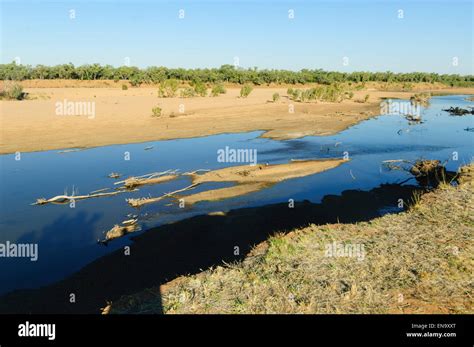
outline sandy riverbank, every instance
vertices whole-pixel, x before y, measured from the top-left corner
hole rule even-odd
[[[286,87],[256,87],[248,98],[238,98],[240,88],[229,86],[226,94],[217,97],[171,98],[158,98],[156,87],[147,86],[123,90],[116,84],[93,85],[77,83],[61,84],[57,81],[25,81],[25,88],[29,99],[20,101],[0,101],[0,154],[10,153],[99,146],[181,138],[187,138],[225,133],[245,132],[259,130],[265,131],[263,137],[278,139],[289,139],[312,135],[326,135],[335,133],[380,113],[379,103],[382,98],[408,98],[415,92],[398,92],[380,91],[373,88],[354,92],[354,98],[340,103],[309,103],[293,102],[287,98]],[[65,101],[94,102],[95,113],[93,117],[89,115],[57,115],[56,105]],[[474,94],[474,88],[434,89],[439,93]],[[152,108],[159,106],[162,110],[162,117],[152,117]],[[273,93],[280,93],[281,99],[277,102],[271,102]],[[357,103],[367,94],[371,95],[367,103]],[[43,87],[56,84],[61,87]]]

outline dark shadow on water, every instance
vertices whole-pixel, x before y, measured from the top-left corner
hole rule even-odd
[[[288,208],[287,202],[259,207],[238,209],[230,211],[225,215],[200,215],[174,223],[153,228],[134,238],[131,246],[131,255],[126,256],[122,249],[96,260],[68,278],[49,286],[34,290],[26,290],[16,291],[0,297],[0,313],[100,313],[99,308],[104,307],[107,301],[113,301],[124,295],[135,293],[148,287],[161,285],[182,275],[198,273],[210,267],[243,259],[252,247],[278,232],[288,232],[295,228],[303,227],[311,223],[317,224],[336,223],[350,223],[369,220],[379,216],[382,209],[389,207],[396,207],[400,198],[409,201],[417,187],[406,185],[386,184],[368,191],[348,190],[337,196],[333,195],[325,196],[321,203],[316,204],[306,201],[296,203],[294,208]],[[69,303],[70,292],[76,295],[76,304]],[[240,247],[240,255],[234,256],[234,246]]]
[[[38,257],[37,261],[31,263],[29,259],[13,258],[6,258],[2,259],[2,264],[15,264],[15,266],[7,266],[0,272],[0,287],[3,293],[9,290],[13,284],[18,288],[27,288],[31,287],[31,283],[50,283],[61,278],[70,273],[71,269],[71,264],[77,264],[78,259],[82,259],[82,265],[86,264],[92,260],[84,258],[84,244],[95,238],[93,237],[96,226],[102,215],[103,214],[98,212],[90,213],[82,211],[68,210],[67,212],[63,212],[51,223],[37,228],[25,233],[14,242],[20,244],[25,244],[34,243],[38,245]],[[5,281],[10,281],[15,283],[9,283]],[[20,278],[19,273],[23,275]],[[80,269],[76,266],[76,270]]]
[[[78,211],[77,213],[71,214],[64,213],[52,223],[39,230],[34,230],[23,235],[17,242],[22,243],[35,242],[42,243],[46,243],[55,247],[61,247],[70,245],[73,242],[85,242],[91,239],[91,237],[94,233],[94,227],[100,219],[102,215],[101,213],[87,213],[83,211]],[[58,229],[65,232],[58,233]]]

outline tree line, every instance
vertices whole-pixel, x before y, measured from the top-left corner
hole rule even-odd
[[[431,83],[439,82],[452,86],[474,86],[474,75],[442,74],[418,72],[405,73],[381,72],[337,72],[331,71],[303,69],[299,71],[258,69],[254,68],[243,69],[232,65],[223,65],[218,68],[194,69],[155,67],[150,67],[143,69],[131,66],[114,67],[110,65],[90,64],[75,67],[72,63],[53,66],[38,65],[34,66],[12,63],[8,64],[0,64],[0,80],[57,79],[102,80],[127,80],[133,85],[139,85],[143,83],[160,83],[164,81],[174,79],[182,81],[189,81],[207,83],[226,83],[262,85],[267,84],[297,84],[316,83],[329,85],[335,83],[351,82],[356,83],[367,82],[408,83],[424,82]]]

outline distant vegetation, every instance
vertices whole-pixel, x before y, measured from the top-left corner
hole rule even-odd
[[[103,80],[129,80],[132,86],[136,86],[142,83],[161,83],[167,80],[192,81],[199,81],[203,83],[227,83],[260,85],[273,83],[278,84],[295,84],[316,83],[329,85],[334,83],[349,82],[357,83],[368,82],[402,83],[403,89],[408,90],[412,88],[412,83],[420,82],[431,83],[439,82],[451,86],[474,86],[474,75],[463,76],[454,74],[449,75],[443,74],[414,72],[410,73],[376,72],[330,72],[319,69],[315,70],[304,69],[299,71],[279,70],[259,70],[255,68],[244,69],[229,65],[224,65],[219,68],[203,69],[192,69],[157,67],[151,67],[144,69],[127,66],[115,67],[108,65],[103,66],[98,64],[75,66],[71,64],[52,66],[37,65],[37,66],[11,64],[0,64],[0,80],[56,79]]]
[[[334,83],[336,84],[327,85],[306,89],[302,89],[288,88],[287,92],[289,99],[298,102],[318,101],[335,102],[340,102],[347,98],[348,99],[353,98],[353,92],[349,91],[342,84]]]

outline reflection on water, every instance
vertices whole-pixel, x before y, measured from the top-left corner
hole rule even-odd
[[[392,115],[382,116],[361,123],[336,135],[280,141],[259,138],[260,132],[237,134],[227,134],[198,138],[110,146],[60,154],[56,151],[23,153],[20,161],[16,161],[14,155],[0,155],[1,175],[0,214],[0,242],[39,243],[39,260],[34,264],[27,259],[1,258],[0,292],[27,287],[37,287],[67,276],[93,260],[129,243],[128,237],[112,241],[107,247],[97,244],[97,240],[103,237],[103,232],[126,219],[129,214],[138,214],[142,230],[199,214],[282,202],[307,200],[319,203],[326,194],[338,194],[347,189],[369,190],[382,184],[400,182],[409,177],[405,172],[384,170],[381,164],[382,160],[424,158],[445,160],[453,158],[453,152],[457,153],[457,160],[450,160],[447,164],[448,170],[455,170],[461,165],[470,162],[474,154],[473,133],[463,129],[474,127],[472,116],[452,117],[441,110],[454,106],[465,107],[471,104],[462,96],[433,97],[429,108],[422,111],[424,123],[410,126],[404,117]],[[257,149],[259,163],[285,163],[292,159],[342,157],[346,151],[351,160],[337,168],[316,175],[286,181],[261,191],[219,202],[203,202],[181,210],[173,200],[166,200],[146,206],[137,211],[126,204],[125,198],[155,197],[190,185],[189,176],[157,185],[140,187],[139,191],[110,197],[78,201],[73,209],[66,205],[30,206],[39,197],[47,198],[75,190],[77,194],[84,194],[104,187],[113,187],[114,179],[107,177],[111,172],[119,172],[125,177],[178,168],[182,172],[200,169],[215,169],[236,164],[218,163],[217,151],[223,147]],[[207,183],[192,191],[197,192],[232,185],[228,183]],[[397,200],[379,210],[379,214],[397,212]],[[408,184],[417,184],[413,179]]]

